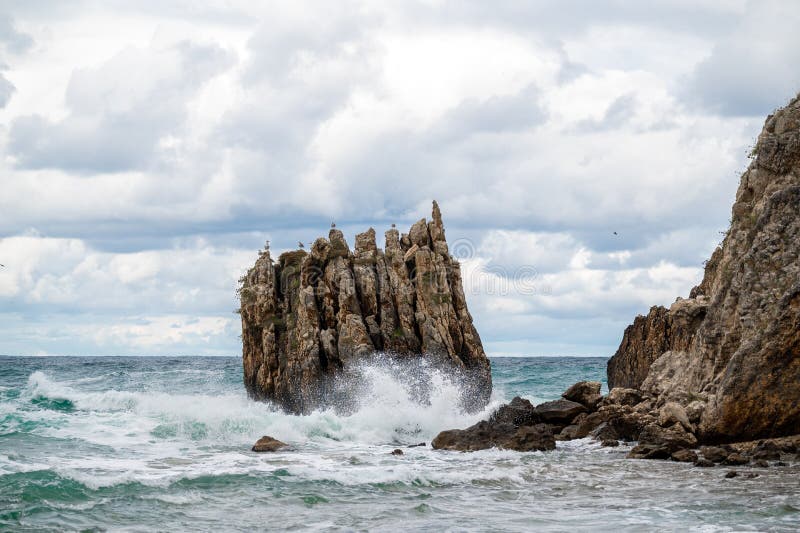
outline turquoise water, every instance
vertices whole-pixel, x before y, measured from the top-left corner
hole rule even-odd
[[[507,531],[797,530],[800,520],[800,464],[762,470],[756,479],[723,479],[725,468],[701,469],[673,462],[625,460],[626,448],[601,448],[587,439],[560,444],[554,452],[522,453],[492,450],[468,454],[434,451],[428,447],[406,448],[403,457],[390,456],[391,449],[430,440],[439,430],[469,425],[518,393],[536,402],[555,398],[577,379],[603,379],[606,360],[595,358],[494,359],[495,390],[486,412],[469,415],[457,411],[458,387],[434,372],[435,390],[428,405],[417,405],[404,390],[394,368],[375,366],[364,373],[367,384],[360,407],[348,417],[325,411],[301,417],[282,414],[266,404],[250,402],[244,395],[239,358],[0,358],[0,530],[124,530],[128,531],[289,530],[464,530]],[[292,449],[274,454],[253,454],[248,448],[264,433],[290,443]]]

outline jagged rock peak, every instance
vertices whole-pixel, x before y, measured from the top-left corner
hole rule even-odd
[[[800,432],[800,248],[800,94],[786,106],[768,117],[753,152],[754,159],[742,176],[732,210],[731,225],[723,241],[706,264],[703,281],[691,291],[690,299],[678,299],[669,310],[655,306],[646,317],[638,317],[626,331],[619,349],[608,365],[609,386],[637,387],[656,397],[658,406],[675,401],[699,414],[698,437],[707,442],[781,436]]]
[[[466,304],[458,262],[449,255],[439,204],[433,201],[432,220],[420,219],[402,236],[394,227],[385,232],[385,251],[377,247],[375,230],[371,228],[357,235],[352,253],[342,231],[331,228],[327,238],[318,238],[309,249],[284,252],[274,263],[268,251],[261,253],[255,264],[242,279],[239,290],[242,327],[244,382],[251,397],[270,400],[292,412],[302,413],[340,401],[341,390],[335,386],[337,377],[347,374],[348,369],[378,353],[400,358],[419,357],[434,359],[458,375],[465,385],[465,407],[480,408],[487,402],[491,391],[490,366]]]

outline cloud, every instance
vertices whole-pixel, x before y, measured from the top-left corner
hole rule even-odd
[[[800,63],[800,34],[797,30],[800,25],[800,4],[793,2],[766,1],[749,3],[748,17],[744,17],[731,29],[729,34],[715,45],[710,56],[700,63],[689,78],[684,90],[684,97],[689,103],[700,106],[712,112],[735,116],[763,116],[784,104],[800,90],[800,70],[794,67]]]
[[[14,20],[9,14],[0,12],[0,42],[9,53],[19,54],[28,50],[33,46],[34,42],[31,36],[18,30]]]
[[[169,135],[179,135],[187,116],[187,103],[203,83],[231,66],[234,58],[219,46],[182,42],[168,47],[151,47],[147,49],[127,47],[97,68],[75,69],[67,87],[65,98],[69,114],[61,120],[52,120],[40,115],[30,115],[17,118],[11,126],[9,148],[19,167],[32,169],[53,168],[79,172],[117,172],[135,169],[145,169],[154,165],[157,151],[169,150]]]
[[[450,241],[472,246],[469,303],[490,353],[608,355],[635,313],[687,293],[725,226],[748,146],[763,123],[761,106],[790,97],[797,46],[793,5],[719,1],[587,2],[346,2],[279,2],[267,6],[241,0],[183,2],[39,2],[19,3],[0,24],[0,49],[11,58],[0,78],[0,104],[7,103],[0,133],[0,263],[0,295],[3,299],[0,351],[68,353],[237,353],[239,347],[234,294],[236,280],[266,238],[277,249],[324,234],[332,219],[351,237],[371,225],[380,233],[394,222],[401,228],[429,213],[431,198],[440,200]]]
[[[12,83],[0,72],[0,109],[5,107],[8,103],[10,99],[16,89]]]

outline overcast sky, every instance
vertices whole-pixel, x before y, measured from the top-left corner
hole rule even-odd
[[[741,171],[766,115],[800,90],[800,1],[750,2],[736,0],[464,2],[258,2],[233,0],[83,1],[0,1],[0,264],[0,354],[211,355],[241,353],[235,283],[268,238],[278,251],[326,234],[331,220],[344,230],[352,247],[354,235],[372,225],[380,236],[393,222],[403,229],[429,212],[432,198],[441,203],[448,239],[462,261],[469,305],[489,355],[612,355],[633,316],[686,295],[702,276],[702,263],[721,239]]]

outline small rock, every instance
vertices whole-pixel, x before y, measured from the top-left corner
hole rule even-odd
[[[421,443],[409,445],[408,448],[423,447],[427,446],[425,442],[421,442]]]
[[[579,426],[575,434],[575,438],[583,438],[588,436],[595,429],[604,422],[603,417],[600,413],[595,412],[588,415],[579,415],[572,421]]]
[[[749,458],[741,454],[737,453],[732,453],[727,456],[723,464],[730,465],[743,465],[749,463]]]
[[[755,461],[754,460],[753,465],[754,467],[765,468],[769,467],[769,466],[768,462],[762,459],[760,459]]]
[[[779,461],[775,463],[775,466],[787,466],[787,463],[782,461]]]
[[[619,441],[614,439],[606,439],[601,441],[601,446],[604,447],[618,447],[619,445]]]
[[[576,416],[580,413],[586,411],[586,407],[579,403],[563,399],[551,401],[540,404],[535,407],[534,412],[542,421],[554,423],[569,423]]]
[[[687,431],[693,431],[694,428],[690,422],[685,409],[681,405],[676,402],[667,402],[659,411],[659,418],[658,423],[663,427],[669,427],[676,423],[680,423]]]
[[[557,441],[568,441],[577,438],[576,436],[578,428],[578,425],[573,424],[567,426],[555,437]]]
[[[715,465],[713,462],[707,459],[703,458],[699,458],[694,462],[694,466],[697,467],[714,467]]]
[[[551,426],[544,424],[517,427],[509,423],[492,423],[488,421],[481,421],[463,430],[457,429],[440,432],[431,444],[434,449],[439,449],[459,451],[473,451],[487,449],[494,447],[519,451],[542,451],[555,449],[555,440],[553,436]]]
[[[597,440],[604,441],[612,440],[617,441],[619,437],[618,433],[613,429],[611,425],[606,422],[603,422],[590,432],[590,435]]]
[[[780,446],[781,451],[785,453],[793,453],[797,452],[798,448],[798,443],[791,441],[783,441]]]
[[[691,402],[686,406],[685,411],[690,422],[695,424],[699,422],[706,407],[706,403],[698,400],[696,400]]]
[[[724,461],[728,456],[729,452],[723,448],[714,446],[704,446],[699,449],[705,459],[716,463],[720,463]]]
[[[516,396],[509,403],[501,406],[490,416],[490,423],[509,423],[515,426],[532,425],[539,421],[538,417],[534,412],[534,407],[529,400]]]
[[[562,395],[564,399],[582,404],[590,410],[594,410],[597,405],[602,398],[600,393],[601,387],[601,383],[597,381],[582,381],[576,383],[567,389]]]
[[[686,449],[682,449],[676,451],[671,454],[671,458],[673,461],[684,462],[690,462],[695,463],[698,459],[698,455],[692,450]]]
[[[404,455],[404,454],[403,450],[399,449],[395,449],[391,452],[391,455],[396,456],[400,456]]]
[[[637,459],[665,459],[669,458],[671,454],[669,448],[665,446],[656,444],[640,444],[631,449],[631,450],[627,456],[628,458]]]
[[[499,447],[512,450],[521,451],[543,451],[555,449],[555,440],[552,434],[550,427],[544,424],[538,424],[534,426],[523,426],[517,429],[515,433],[501,443]]]
[[[262,436],[253,446],[251,450],[255,452],[274,452],[289,445],[280,441],[269,436]]]
[[[760,441],[754,449],[752,455],[754,459],[769,460],[779,460],[781,456],[781,450],[774,442],[766,441]]]
[[[617,404],[634,406],[642,401],[643,397],[641,392],[635,389],[616,387],[614,387],[605,398],[605,403]]]
[[[758,477],[759,477],[760,474],[754,473],[750,472],[752,473],[747,473],[744,477],[748,479],[752,479]]]
[[[639,444],[646,444],[664,446],[673,452],[683,448],[691,448],[697,445],[697,440],[694,435],[686,431],[680,423],[677,422],[668,428],[663,428],[656,424],[649,424],[644,428],[639,436]]]
[[[735,471],[728,471],[725,475],[724,477],[730,479],[738,476],[738,473]]]

